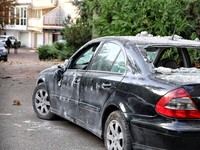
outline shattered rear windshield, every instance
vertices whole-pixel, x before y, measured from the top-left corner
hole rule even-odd
[[[154,67],[164,67],[168,68],[175,69],[183,67],[189,68],[192,67],[199,68],[200,66],[200,50],[192,48],[180,47],[154,47],[150,47],[143,45],[137,45],[138,49],[139,47],[140,52],[144,59],[146,63],[150,63],[154,65]]]

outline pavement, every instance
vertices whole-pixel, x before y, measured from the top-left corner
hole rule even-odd
[[[32,105],[32,93],[35,87],[36,82],[39,72],[53,65],[60,63],[64,63],[57,61],[40,61],[37,54],[34,49],[26,48],[19,48],[18,54],[14,54],[14,50],[11,49],[10,53],[8,56],[8,62],[0,61],[0,150],[68,150],[105,150],[104,144],[102,140],[97,137],[86,130],[68,121],[58,117],[56,120],[51,121],[39,119],[34,112]],[[15,100],[19,101],[21,105],[13,105]]]

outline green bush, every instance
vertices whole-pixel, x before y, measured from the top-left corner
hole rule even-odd
[[[36,49],[38,51],[39,57],[40,60],[51,59],[52,57],[50,53],[49,52],[51,48],[52,47],[48,45],[44,45],[39,47]]]
[[[67,59],[74,53],[73,49],[72,49],[69,47],[67,47],[66,50],[60,52],[58,56],[58,58],[59,60],[64,61],[66,59]]]
[[[55,42],[51,45],[53,46],[48,45],[44,45],[37,48],[39,55],[39,59],[41,60],[50,59],[48,60],[54,59],[58,59],[62,61],[70,57],[73,53],[74,52],[71,47],[67,47],[66,43]]]
[[[51,45],[54,47],[58,50],[63,51],[66,49],[66,43],[62,42],[55,42]]]

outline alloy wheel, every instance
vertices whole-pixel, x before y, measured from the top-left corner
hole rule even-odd
[[[117,122],[119,121],[113,120],[109,123],[107,130],[107,137],[106,141],[107,139],[106,143],[107,141],[108,150],[122,150],[123,148],[123,143],[124,139],[123,138],[123,131],[121,125]]]
[[[47,90],[41,89],[37,91],[35,99],[35,105],[37,110],[41,115],[45,115],[49,113],[50,109],[50,102],[48,100],[48,93],[45,91]]]

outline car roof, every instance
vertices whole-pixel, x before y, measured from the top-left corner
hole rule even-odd
[[[200,43],[199,39],[191,40],[184,39],[180,36],[176,35],[174,35],[174,39],[172,41],[172,36],[154,36],[145,31],[144,31],[134,36],[109,36],[98,38],[96,40],[105,40],[107,39],[112,40],[110,39],[117,40],[126,40],[131,41],[136,45],[141,45],[145,47],[143,48],[160,47],[182,47],[193,48],[200,49]],[[95,38],[94,40],[95,41]]]

